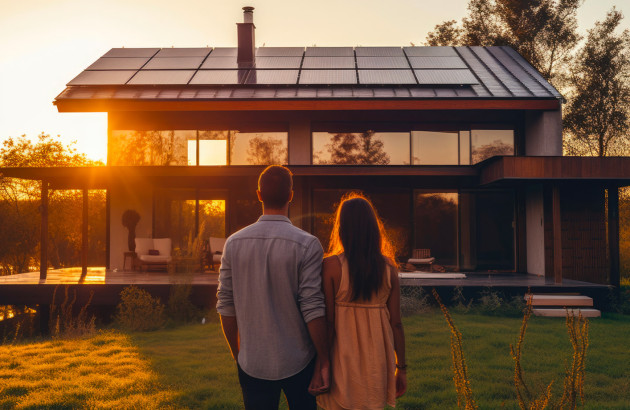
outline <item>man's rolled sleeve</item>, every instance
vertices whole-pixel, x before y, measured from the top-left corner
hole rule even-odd
[[[307,323],[319,317],[325,316],[325,303],[321,285],[321,274],[323,255],[323,250],[317,238],[312,238],[311,242],[306,248],[304,257],[299,274],[298,293],[298,302],[304,321]]]
[[[223,254],[222,253],[219,279],[219,283],[217,293],[217,301],[216,308],[218,313],[223,316],[236,316],[233,297],[232,276],[229,248],[230,248],[229,243],[226,243]]]

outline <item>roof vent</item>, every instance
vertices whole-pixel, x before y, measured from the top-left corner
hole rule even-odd
[[[253,13],[254,7],[248,7],[243,7],[244,21],[243,23],[237,23],[238,43],[237,64],[238,62],[239,67],[250,67],[254,65],[255,57],[255,27],[253,23]]]

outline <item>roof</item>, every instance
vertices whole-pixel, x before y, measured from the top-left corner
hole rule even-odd
[[[485,99],[522,100],[561,99],[560,94],[522,57],[510,47],[263,47],[257,49],[255,64],[246,68],[236,62],[236,48],[113,48],[68,83],[66,88],[55,100],[60,111],[90,111],[115,109],[112,104],[125,101],[195,101],[350,100],[438,100],[443,99],[480,100]],[[92,102],[97,100],[107,102],[105,106],[93,106],[84,110],[79,102]]]

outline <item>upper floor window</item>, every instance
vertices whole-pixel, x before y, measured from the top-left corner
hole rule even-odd
[[[113,130],[110,135],[109,146],[110,150],[108,164],[113,165],[151,165],[155,166],[200,165],[257,165],[284,164],[288,163],[288,132],[242,132],[235,130],[161,130],[155,131]]]
[[[410,159],[409,132],[377,132],[369,130],[364,132],[313,132],[312,136],[313,148],[312,164],[357,165],[408,165]]]
[[[471,132],[471,162],[475,164],[493,156],[511,155],[515,155],[514,130],[485,129],[473,129]]]

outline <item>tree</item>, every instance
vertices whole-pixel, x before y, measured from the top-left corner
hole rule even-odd
[[[596,22],[594,27],[588,31],[587,41],[579,51],[571,67],[569,79],[570,98],[565,110],[564,125],[568,137],[565,141],[565,149],[571,154],[602,156],[626,152],[630,141],[628,134],[630,127],[630,33],[627,29],[616,35],[616,30],[623,17],[621,13],[613,8],[603,21]]]
[[[282,164],[287,162],[287,151],[282,140],[271,137],[263,138],[265,137],[257,136],[249,140],[249,146],[247,150],[247,162],[252,165],[259,165]]]
[[[40,200],[41,183],[34,181],[13,179],[0,176],[0,274],[8,274],[24,272],[39,264]],[[52,190],[49,196],[50,205],[49,212],[50,223],[49,232],[50,243],[49,250],[49,258],[54,267],[66,266],[79,262],[80,226],[75,222],[81,219],[81,192]],[[79,154],[72,145],[64,145],[57,139],[42,133],[35,144],[25,136],[5,139],[0,150],[0,167],[22,167],[79,166],[100,165],[100,162],[89,161],[84,154]],[[103,254],[104,244],[100,237],[104,237],[104,193],[100,191],[91,191],[90,220],[97,223],[91,223],[90,255]]]
[[[390,163],[390,157],[384,150],[383,142],[379,139],[375,138],[375,132],[371,130],[361,133],[338,133],[333,135],[330,142],[324,146],[329,155],[329,159],[325,159],[321,158],[321,151],[317,157],[320,163],[347,165],[386,165]]]
[[[583,0],[469,0],[467,17],[463,17],[460,28],[453,19],[437,25],[432,32],[428,33],[426,43],[428,45],[456,46],[460,45],[477,46],[511,46],[535,67],[548,80],[553,80],[559,63],[566,61],[581,37],[577,34],[577,23],[576,14]]]

